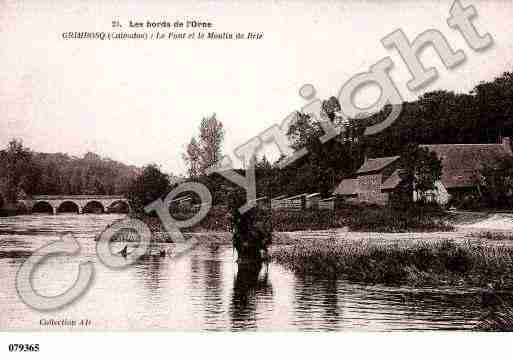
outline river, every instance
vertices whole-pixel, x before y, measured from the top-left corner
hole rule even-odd
[[[141,261],[125,270],[114,270],[105,266],[96,258],[94,237],[106,226],[122,215],[92,215],[61,214],[56,216],[48,215],[36,215],[0,218],[0,330],[239,330],[357,330],[372,331],[450,329],[471,329],[481,312],[478,294],[473,290],[395,288],[382,286],[366,286],[340,281],[298,277],[280,266],[272,263],[257,274],[238,269],[231,246],[202,244],[186,255],[178,259],[155,257]],[[35,271],[33,281],[35,289],[43,295],[51,296],[60,293],[72,284],[77,274],[78,263],[88,260],[94,261],[95,279],[88,291],[76,302],[57,311],[42,313],[28,307],[20,300],[15,289],[15,276],[20,265],[34,250],[57,239],[64,232],[72,232],[83,248],[77,257],[60,256],[49,258]],[[89,321],[87,327],[73,326],[48,326],[43,324],[50,319],[61,320]]]

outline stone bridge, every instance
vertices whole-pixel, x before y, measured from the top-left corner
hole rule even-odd
[[[129,204],[126,198],[122,196],[108,195],[35,195],[19,201],[19,202],[24,204],[28,212],[32,213],[35,207],[46,207],[50,206],[54,215],[60,212],[63,207],[68,208],[73,208],[73,211],[83,214],[84,208],[95,205],[98,210],[101,206],[102,213],[108,212],[113,205],[121,203],[125,205],[127,210],[130,210]]]

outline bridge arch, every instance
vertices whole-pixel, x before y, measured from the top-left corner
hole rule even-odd
[[[71,212],[80,214],[85,211],[87,213],[106,213],[110,212],[121,213],[126,213],[130,212],[130,205],[128,201],[125,197],[117,195],[36,195],[18,201],[25,204],[28,212],[47,212],[56,214],[66,212]]]
[[[81,213],[81,208],[79,204],[71,200],[64,200],[59,204],[57,208],[56,213],[66,213],[73,212],[79,214]]]
[[[104,205],[101,201],[97,200],[90,200],[84,205],[82,209],[82,213],[105,213],[106,209]]]
[[[31,213],[47,213],[51,214],[55,213],[55,208],[52,204],[47,201],[42,200],[40,201],[36,201],[32,207]]]

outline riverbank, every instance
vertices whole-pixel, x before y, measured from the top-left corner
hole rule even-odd
[[[315,232],[292,232],[280,234],[289,238],[282,242],[289,245],[277,247],[273,252],[273,260],[301,275],[320,275],[324,277],[340,277],[357,282],[377,284],[424,286],[461,285],[482,287],[490,285],[496,288],[513,288],[513,215],[508,213],[453,212],[454,232],[420,232],[400,233],[356,232],[345,229]]]
[[[490,246],[478,241],[457,242],[450,240],[433,241],[422,240],[386,243],[382,241],[358,240],[345,240],[328,241],[322,240],[300,241],[293,245],[277,248],[272,255],[274,261],[288,268],[297,274],[341,278],[355,282],[374,284],[424,286],[457,285],[484,287],[491,285],[496,288],[513,288],[513,246]]]

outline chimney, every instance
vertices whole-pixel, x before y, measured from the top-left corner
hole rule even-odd
[[[511,141],[510,137],[502,137],[502,145],[504,149],[509,155],[513,155],[512,149],[511,146]]]

